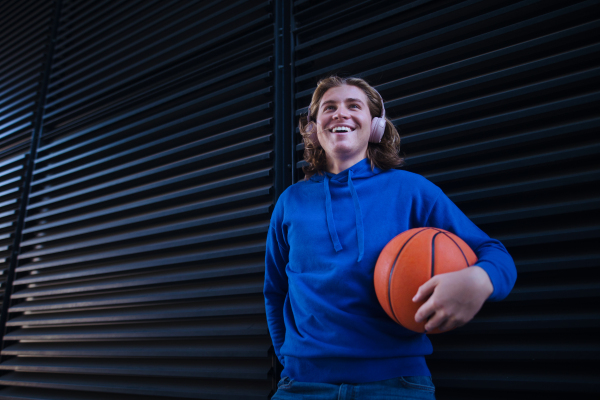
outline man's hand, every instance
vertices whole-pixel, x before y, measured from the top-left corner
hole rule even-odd
[[[493,286],[486,272],[480,267],[475,265],[459,271],[437,275],[432,278],[420,287],[412,302],[419,302],[427,300],[418,310],[415,316],[416,323],[428,320],[425,326],[426,331],[430,331],[438,327],[440,331],[447,331],[463,325],[470,321],[481,308],[484,302],[493,293]]]

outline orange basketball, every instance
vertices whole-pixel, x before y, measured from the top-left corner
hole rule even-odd
[[[415,322],[415,314],[423,302],[415,303],[411,300],[416,294],[419,287],[435,275],[457,271],[475,264],[478,259],[469,246],[457,236],[449,232],[438,228],[425,227],[412,229],[398,235],[387,244],[380,254],[374,270],[374,281],[375,289],[379,302],[388,315],[395,321],[406,328],[416,332],[424,332],[425,322],[419,323]],[[440,333],[437,329],[427,333]]]

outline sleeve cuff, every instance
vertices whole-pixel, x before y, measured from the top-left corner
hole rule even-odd
[[[478,261],[475,265],[483,269],[488,275],[493,286],[493,290],[492,294],[488,297],[487,301],[499,301],[506,297],[497,291],[498,283],[501,278],[498,273],[497,269],[494,265],[487,261]]]

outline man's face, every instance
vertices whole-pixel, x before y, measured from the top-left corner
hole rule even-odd
[[[350,160],[357,162],[365,158],[371,129],[372,118],[368,106],[368,101],[364,92],[358,87],[347,85],[344,85],[327,90],[321,100],[317,120],[317,133],[319,142],[328,156],[337,161]]]

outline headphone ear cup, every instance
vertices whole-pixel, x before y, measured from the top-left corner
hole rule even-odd
[[[382,138],[385,131],[386,123],[386,119],[384,118],[376,117],[372,119],[371,129],[371,133],[369,138],[369,142],[376,143],[380,143]]]

